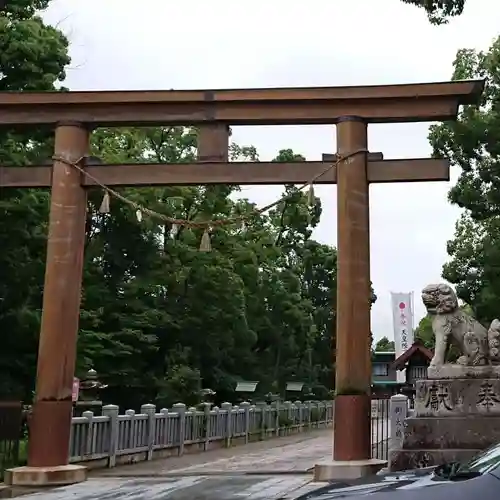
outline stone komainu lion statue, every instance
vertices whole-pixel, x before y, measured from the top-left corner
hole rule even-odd
[[[500,320],[494,320],[488,331],[477,321],[459,308],[458,299],[453,289],[448,284],[432,284],[425,287],[422,291],[422,300],[429,314],[432,318],[432,327],[435,338],[435,352],[430,366],[444,365],[448,348],[453,343],[459,348],[462,354],[457,360],[458,364],[470,366],[482,366],[500,362]]]
[[[500,364],[500,322],[498,319],[494,319],[492,322],[488,331],[489,349],[490,356],[492,363]]]

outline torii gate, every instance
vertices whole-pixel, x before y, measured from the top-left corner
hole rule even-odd
[[[53,166],[0,167],[0,187],[48,187],[52,188],[42,320],[39,345],[36,391],[30,434],[28,467],[11,470],[12,484],[69,483],[85,480],[85,468],[67,465],[72,407],[71,399],[78,327],[86,214],[86,189],[96,184],[70,164],[75,162],[106,186],[123,186],[189,184],[267,184],[306,183],[323,171],[329,162],[270,163],[228,162],[228,125],[337,124],[337,151],[339,158],[348,157],[315,182],[338,184],[338,230],[336,391],[333,463],[317,468],[317,478],[334,477],[345,472],[345,464],[357,467],[360,475],[382,464],[371,459],[370,390],[371,386],[370,321],[369,183],[449,180],[449,165],[443,160],[422,159],[404,160],[381,160],[376,153],[370,157],[367,151],[367,124],[374,123],[456,120],[459,105],[477,103],[485,82],[477,80],[436,83],[382,86],[173,91],[112,91],[88,92],[0,93],[0,127],[55,127],[55,160]],[[195,125],[200,127],[198,164],[86,165],[84,158],[89,152],[89,129],[100,126]]]

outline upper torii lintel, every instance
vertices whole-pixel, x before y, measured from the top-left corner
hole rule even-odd
[[[460,81],[414,84],[331,87],[244,89],[208,90],[134,91],[0,92],[0,126],[18,127],[31,125],[52,127],[61,122],[76,122],[92,126],[191,125],[220,122],[232,125],[335,124],[344,116],[357,116],[369,123],[386,123],[452,120],[456,118],[459,105],[478,103],[484,87],[484,80],[466,80]]]

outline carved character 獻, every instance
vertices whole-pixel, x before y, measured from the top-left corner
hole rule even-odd
[[[450,395],[447,387],[438,386],[435,382],[429,387],[425,398],[425,402],[424,404],[426,408],[432,409],[430,410],[437,411],[441,405],[446,409],[450,411],[452,410],[452,406],[450,402]]]

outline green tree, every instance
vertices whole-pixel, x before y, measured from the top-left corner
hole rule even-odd
[[[430,316],[426,314],[419,322],[415,330],[414,335],[415,339],[422,341],[423,345],[429,349],[433,349],[435,341],[432,329],[432,320]]]
[[[233,262],[221,249],[228,251],[233,243],[223,229],[214,229],[212,237],[213,251],[206,254],[197,251],[202,232],[180,227],[176,233],[167,219],[147,218],[139,222],[134,208],[112,200],[111,214],[99,214],[102,193],[94,192],[90,196],[89,225],[87,244],[81,329],[79,341],[79,366],[82,371],[93,365],[109,385],[109,398],[121,400],[124,386],[128,387],[125,397],[129,400],[134,392],[144,399],[144,387],[148,387],[148,397],[153,400],[160,389],[163,397],[173,367],[196,366],[203,376],[203,382],[217,389],[234,387],[230,366],[244,369],[244,364],[231,350],[248,350],[255,338],[248,329],[241,278],[233,271]],[[92,136],[93,153],[105,162],[173,162],[194,161],[196,153],[196,130],[180,127],[143,129],[101,130]],[[123,196],[169,217],[194,220],[209,220],[230,216],[234,202],[228,197],[238,186],[206,186],[200,187],[172,187],[121,190]],[[231,145],[231,157],[256,154],[254,149]],[[102,351],[103,343],[109,347]]]
[[[199,370],[186,365],[172,365],[169,369],[166,375],[165,381],[158,392],[157,401],[161,406],[166,407],[170,406],[176,403],[182,402],[188,406],[193,406],[200,402],[200,396],[202,388],[200,372]]]
[[[239,186],[170,186],[159,188],[124,189],[119,192],[133,203],[111,200],[110,214],[99,212],[103,193],[96,189],[89,192],[81,313],[76,374],[81,376],[91,367],[96,369],[101,380],[109,385],[104,400],[132,408],[150,400],[166,406],[180,400],[194,405],[202,388],[215,390],[219,400],[232,400],[237,380],[259,380],[260,393],[283,388],[288,380],[302,380],[321,391],[333,388],[332,351],[335,341],[336,249],[312,240],[312,232],[321,215],[321,202],[293,186],[284,186],[287,198],[267,213],[259,213],[249,200],[235,198]],[[0,328],[6,334],[0,355],[0,396],[29,395],[33,388],[43,285],[49,193],[38,190],[3,190],[0,199],[1,280],[0,285]],[[64,67],[69,62],[66,40],[56,29],[45,27],[34,11],[48,4],[16,0],[9,3],[7,13],[0,17],[0,90],[52,90],[55,82],[64,80]],[[196,157],[196,127],[156,127],[152,128],[100,129],[92,134],[92,153],[105,162],[192,162]],[[52,139],[34,130],[28,137],[10,132],[0,134],[0,163],[20,165],[51,157]],[[211,252],[198,251],[203,229],[175,226],[170,218],[206,221],[244,215],[248,217],[248,224],[216,225],[211,232]],[[254,147],[230,144],[231,159],[259,160]],[[135,203],[150,208],[164,216],[138,218]],[[279,152],[276,161],[302,160],[301,156],[288,149]]]
[[[454,64],[453,79],[485,78],[487,83],[480,107],[466,106],[459,112],[459,121],[430,127],[430,141],[436,156],[447,158],[461,169],[459,179],[450,191],[449,200],[465,211],[457,223],[454,239],[448,242],[447,249],[451,259],[444,267],[443,276],[456,286],[458,296],[471,307],[477,319],[486,324],[498,315],[498,300],[500,296],[500,275],[498,271],[500,232],[500,117],[497,111],[500,105],[500,37],[494,41],[488,52],[469,49],[459,49]]]
[[[395,345],[394,341],[389,341],[388,337],[384,336],[376,343],[375,347],[375,351],[380,352],[393,352],[395,349]]]
[[[291,186],[286,187],[287,199],[268,214],[256,214],[254,205],[245,199],[232,200],[238,186],[176,187],[122,190],[126,197],[170,217],[195,220],[209,220],[253,212],[246,226],[233,225],[216,227],[212,232],[212,251],[204,254],[197,251],[202,232],[180,227],[174,234],[172,224],[152,217],[138,222],[134,209],[120,202],[112,201],[110,216],[98,213],[102,192],[91,192],[79,351],[79,368],[82,372],[93,365],[110,386],[107,397],[115,403],[139,404],[139,397],[168,401],[168,392],[179,393],[178,386],[193,377],[178,377],[175,392],[170,381],[173,373],[186,373],[187,367],[198,370],[203,387],[215,390],[222,401],[233,398],[237,379],[260,380],[259,389],[264,393],[295,379],[331,385],[331,345],[334,340],[332,301],[334,297],[336,269],[336,250],[311,240],[312,227],[318,223],[321,210],[318,198],[311,206],[306,194]],[[196,129],[176,128],[100,130],[92,136],[93,153],[106,162],[193,161],[196,154]],[[232,159],[258,160],[256,149],[232,144],[230,148]],[[290,150],[282,150],[276,160],[302,159]]]
[[[406,3],[411,4],[424,9],[428,13],[430,21],[434,24],[441,24],[447,21],[447,18],[462,14],[466,0],[400,0]],[[31,8],[32,11],[44,9],[49,1],[45,0],[40,0],[36,1],[30,0],[20,1],[0,0],[0,12],[9,12],[15,9],[12,5],[21,5],[28,4]]]
[[[429,20],[432,24],[439,25],[447,23],[450,17],[458,16],[462,14],[467,0],[400,0],[407,4],[411,4],[423,9],[428,13]]]
[[[1,271],[0,290],[0,330],[5,333],[2,339],[2,350],[0,354],[0,395],[7,397],[30,397],[33,387],[40,315],[46,241],[45,237],[48,217],[48,193],[40,190],[9,190],[0,191],[0,267]],[[68,41],[60,31],[45,24],[35,12],[48,6],[48,1],[9,0],[0,16],[0,91],[55,90],[54,84],[65,79],[65,67],[70,61],[67,53]],[[50,155],[51,145],[45,134],[39,131],[23,134],[2,130],[0,134],[0,165],[22,165]]]

